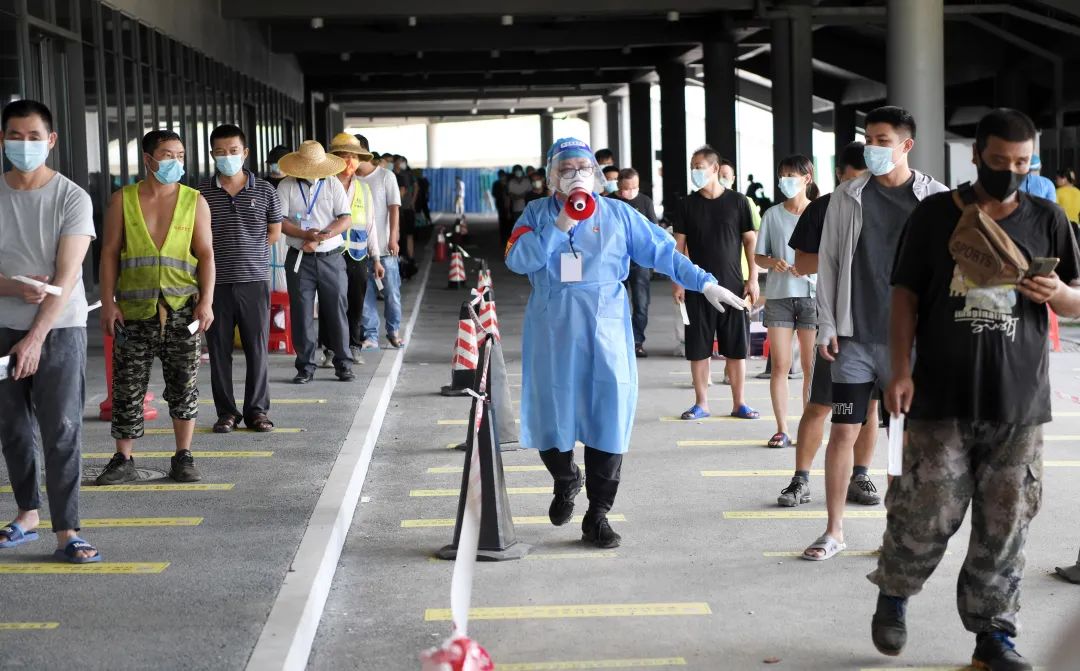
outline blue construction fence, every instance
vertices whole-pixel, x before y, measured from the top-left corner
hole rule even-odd
[[[495,210],[491,195],[491,188],[497,177],[498,168],[424,168],[422,174],[430,183],[429,207],[432,212],[453,212],[456,189],[456,179],[459,175],[465,183],[465,212],[469,214],[494,213]]]

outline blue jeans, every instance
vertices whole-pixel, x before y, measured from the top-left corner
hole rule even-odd
[[[401,281],[399,269],[399,261],[397,256],[381,256],[381,262],[385,270],[385,275],[382,280],[384,286],[386,330],[387,335],[398,335],[400,329],[402,312],[401,307]],[[368,282],[364,301],[363,316],[364,339],[378,341],[378,334],[380,323],[377,305],[377,288],[374,275],[373,262],[369,260],[368,271]]]
[[[645,331],[647,327],[650,298],[650,283],[653,271],[649,268],[643,267],[631,262],[628,277],[626,281],[626,288],[629,294],[632,311],[631,316],[633,334],[635,345],[642,345],[645,341]]]

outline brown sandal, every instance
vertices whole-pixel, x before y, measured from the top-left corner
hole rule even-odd
[[[258,415],[250,421],[245,422],[249,429],[256,432],[269,432],[273,431],[274,425],[267,417],[266,415]]]
[[[222,434],[231,433],[236,429],[238,422],[238,418],[234,416],[225,416],[219,417],[218,421],[214,424],[212,429],[214,433]]]

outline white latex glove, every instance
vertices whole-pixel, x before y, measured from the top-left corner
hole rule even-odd
[[[573,219],[567,214],[565,206],[560,209],[555,222],[556,227],[562,231],[567,232],[579,223],[578,221]]]
[[[715,283],[707,283],[703,290],[703,294],[712,305],[720,312],[725,312],[724,304],[742,311],[746,310],[746,304],[743,299],[725,288]]]

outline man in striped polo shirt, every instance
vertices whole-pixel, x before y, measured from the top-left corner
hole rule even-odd
[[[210,142],[216,173],[198,186],[209,206],[217,271],[213,307],[215,319],[206,336],[210,357],[212,390],[218,418],[213,428],[215,433],[231,433],[242,419],[248,428],[260,432],[272,431],[273,424],[267,417],[270,404],[268,378],[268,338],[270,310],[269,248],[281,235],[282,209],[275,187],[243,167],[249,154],[244,133],[238,126],[228,124],[217,127],[211,134]],[[234,396],[232,368],[233,334],[238,327],[246,361],[245,396],[241,415]]]

